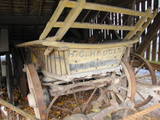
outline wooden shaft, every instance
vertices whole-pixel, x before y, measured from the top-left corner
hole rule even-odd
[[[18,108],[7,102],[0,98],[0,105],[4,106],[10,109],[11,110],[16,112],[17,113],[30,120],[35,120],[37,119],[33,116],[25,112]]]

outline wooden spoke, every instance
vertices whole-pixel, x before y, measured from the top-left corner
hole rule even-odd
[[[97,89],[98,88],[95,88],[89,98],[85,104],[85,105],[82,110],[82,112],[85,112],[87,106],[93,97],[93,96],[95,93]]]
[[[142,63],[138,68],[135,73],[136,74],[140,71],[145,64],[146,63]]]
[[[55,96],[52,100],[47,109],[47,113],[49,113],[50,110],[55,101],[57,100],[59,96]]]
[[[144,101],[145,99],[145,98],[141,93],[137,91],[137,93]]]
[[[115,95],[116,93],[116,95],[122,103],[125,101],[121,94],[116,92]]]
[[[117,88],[124,90],[124,91],[128,91],[128,89],[124,87],[120,86]]]

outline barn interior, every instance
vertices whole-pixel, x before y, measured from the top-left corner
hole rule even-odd
[[[28,70],[31,75],[35,72],[32,68],[30,72],[29,70],[34,66],[26,66],[33,62],[29,59],[33,56],[30,54],[33,48],[24,43],[36,40],[42,40],[57,35],[58,27],[52,28],[56,23],[52,21],[55,17],[54,14],[58,13],[57,7],[62,8],[64,1],[79,2],[82,0],[0,0],[0,119],[17,120],[33,119],[46,120],[48,119],[57,120],[116,120],[120,119],[125,120],[158,120],[160,116],[160,49],[160,0],[86,0],[87,3],[92,3],[101,7],[106,6],[107,12],[105,10],[97,11],[98,7],[91,10],[84,8],[74,21],[78,23],[84,23],[86,26],[80,27],[70,27],[61,38],[59,42],[75,43],[80,44],[92,44],[96,45],[109,43],[116,44],[117,41],[123,41],[129,33],[130,30],[135,31],[139,29],[137,23],[139,20],[144,18],[146,16],[133,16],[138,13],[127,11],[128,9],[145,13],[150,14],[145,11],[150,10],[153,15],[152,19],[148,18],[150,21],[138,38],[138,42],[134,43],[130,50],[131,53],[136,53],[133,55],[131,54],[129,58],[131,64],[134,72],[136,66],[136,74],[139,72],[144,83],[150,82],[151,85],[148,85],[136,83],[142,93],[136,92],[141,98],[143,102],[135,105],[142,106],[136,110],[136,107],[122,116],[123,110],[113,116],[107,112],[117,108],[117,106],[112,106],[112,109],[105,109],[107,113],[99,114],[94,119],[88,118],[82,114],[69,117],[67,117],[76,111],[85,111],[76,106],[81,103],[79,102],[71,104],[71,108],[75,107],[74,112],[67,109],[65,103],[77,101],[77,99],[73,93],[73,98],[68,95],[56,101],[60,106],[51,106],[59,96],[55,96],[50,104],[47,105],[49,110],[54,109],[49,114],[43,115],[44,111],[40,111],[36,110],[28,105],[28,95],[30,92],[30,87],[28,82],[29,76],[26,72]],[[65,18],[70,15],[72,8],[66,7],[57,19],[58,22],[65,21]],[[87,91],[83,97],[87,99],[85,105],[90,103],[91,99],[98,99],[91,94],[96,94],[97,88],[92,91]],[[100,25],[87,28],[87,23],[95,25]],[[39,90],[40,100],[43,91]],[[119,12],[118,12],[117,8],[125,8]],[[121,13],[122,11],[130,13],[130,15]],[[99,112],[99,108],[96,106],[94,110]],[[83,80],[87,83],[91,78]],[[61,83],[61,85],[67,85],[71,83]],[[39,79],[41,79],[42,75],[38,73]],[[105,118],[98,117],[105,114]],[[101,26],[106,25],[110,25],[105,28]],[[132,60],[133,58],[136,62],[132,64]],[[133,38],[140,32],[132,33],[136,35]],[[42,53],[36,52],[37,56]],[[47,47],[51,43],[46,43]],[[88,106],[84,105],[83,109]],[[71,16],[68,21],[73,18]],[[65,23],[62,27],[61,28],[65,27]],[[113,11],[109,12],[111,8]],[[99,76],[95,77],[99,79]],[[44,109],[43,107],[38,109]],[[117,28],[113,26],[118,26]],[[62,47],[61,49],[66,49]],[[62,108],[58,107],[63,106]],[[38,111],[38,113],[34,112]]]

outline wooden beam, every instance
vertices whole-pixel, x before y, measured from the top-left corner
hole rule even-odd
[[[160,18],[160,11],[155,18],[153,22],[148,30],[147,34],[144,36],[144,40],[137,49],[136,52],[140,54],[143,54],[146,49],[147,49],[154,37],[157,33],[157,32],[160,28],[160,22],[159,24]]]
[[[84,23],[76,22],[72,24],[73,25],[69,27],[73,28],[77,28],[88,29],[101,29],[116,30],[123,30],[132,31],[136,29],[136,27],[132,26],[122,26],[118,25],[120,26],[116,25],[112,25],[98,24]],[[54,25],[54,27],[64,27],[65,25],[65,23],[63,22],[56,22]],[[138,30],[138,31],[142,31],[143,30],[141,26]]]
[[[135,35],[137,36],[135,37],[140,37],[141,35],[151,22],[157,14],[157,10],[155,11],[154,12],[152,18],[147,18],[143,17],[137,22],[135,26],[137,28],[133,31],[130,31],[125,37],[124,39],[132,39],[130,38],[134,39],[135,38],[131,38]],[[136,32],[138,32],[141,27],[143,29],[138,33]],[[149,10],[145,12],[147,12],[151,11],[148,9]]]
[[[83,5],[84,7],[86,3],[85,0],[78,0],[78,3],[76,7],[72,9],[67,17],[64,22],[65,26],[64,26],[58,30],[58,31],[55,36],[57,36],[58,40],[61,40],[65,34],[72,25],[81,12],[83,8]]]
[[[68,0],[61,0],[58,5],[58,6],[54,12],[54,13],[50,19],[42,33],[39,38],[40,40],[45,39],[47,35],[48,35],[52,28],[55,23],[58,19],[65,7],[64,5],[65,5]]]
[[[84,0],[78,0],[78,2],[77,6],[74,7],[76,8],[72,8],[72,9],[66,18],[64,22],[65,26],[64,26],[57,31],[56,36],[55,34],[56,39],[53,40],[61,40],[65,34],[72,25],[81,12],[83,8],[84,5],[85,7],[86,1]],[[54,49],[52,48],[48,48],[46,49],[44,54],[47,55]]]
[[[134,114],[128,116],[122,119],[123,120],[138,120],[136,119],[140,118],[145,115],[154,111],[158,109],[160,109],[160,104],[155,104],[157,105],[154,105],[143,110],[141,110],[141,111]]]
[[[0,105],[4,106],[8,108],[13,111],[14,111],[24,117],[30,120],[35,120],[37,119],[33,116],[25,112],[18,108],[7,102],[0,98]]]
[[[102,44],[89,44],[75,43],[59,42],[55,41],[56,38],[52,37],[50,37],[45,40],[37,40],[29,42],[21,43],[23,44],[18,44],[17,47],[24,47],[38,45],[48,46],[49,48],[49,46],[53,48],[53,47],[60,48],[58,47],[65,48],[101,48],[110,47],[114,46],[115,48],[115,46],[124,45],[124,46],[129,44],[133,44],[139,41],[137,40],[139,39],[136,39],[128,41],[117,42]]]
[[[105,48],[109,47],[109,48],[113,47],[128,46],[129,46],[137,42],[138,40],[139,39],[131,40],[127,41],[117,42],[102,44],[87,44],[77,43],[73,43],[61,42],[53,41],[50,37],[50,40],[46,40],[42,42],[42,45],[47,46],[49,46],[53,48],[53,47],[56,48],[65,48],[63,49],[67,48],[66,49],[70,48],[85,49],[93,49],[93,48],[97,49],[101,48]]]
[[[139,16],[148,17],[152,17],[152,14],[150,13],[146,14],[145,12],[141,12],[137,11],[124,8],[115,7],[108,5],[104,5],[92,3],[87,2],[85,6],[84,5],[84,9],[97,10],[99,11],[110,12],[120,13],[128,15]],[[72,1],[68,1],[70,2],[67,2],[66,7],[74,8],[77,4],[77,2]]]

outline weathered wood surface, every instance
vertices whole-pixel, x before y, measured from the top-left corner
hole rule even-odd
[[[46,110],[46,106],[45,102],[43,98],[44,98],[41,84],[39,77],[35,68],[33,64],[28,64],[30,65],[25,65],[25,69],[27,74],[29,90],[30,90],[30,94],[28,94],[32,97],[28,97],[29,104],[33,104],[35,103],[35,105],[33,105],[34,110],[35,112],[36,118],[40,119],[41,120],[45,120],[47,119]]]
[[[147,33],[144,37],[144,39],[140,46],[138,47],[137,52],[137,53],[141,54],[145,53],[144,52],[150,44],[154,37],[157,33],[157,32],[160,28],[160,23],[159,25],[160,17],[160,11],[155,18],[154,21],[150,27]]]
[[[139,37],[144,30],[147,26],[147,25],[142,26],[147,19],[147,18],[151,18],[151,20],[154,16],[150,10],[149,8],[146,12],[141,12],[128,9],[121,8],[104,5],[101,5],[92,3],[88,3],[84,1],[79,1],[77,2],[73,1],[69,1],[65,0],[61,2],[60,3],[55,12],[51,18],[43,32],[40,37],[40,39],[40,41],[35,41],[28,43],[19,45],[21,46],[32,45],[36,44],[40,44],[45,45],[48,43],[43,44],[43,41],[41,41],[43,38],[47,42],[47,40],[53,40],[51,41],[61,40],[69,29],[70,28],[76,28],[95,29],[102,29],[121,30],[127,30],[132,31],[124,38],[127,40],[132,38],[139,30],[139,34],[135,37]],[[83,9],[98,10],[98,11],[109,12],[114,12],[119,13],[136,16],[142,16],[142,17],[135,26],[125,26],[107,25],[83,23],[74,23],[76,19]],[[56,22],[62,11],[63,11],[64,7],[68,7],[72,8],[68,15],[64,21],[65,22]],[[56,27],[60,27],[54,37],[50,38],[45,39],[53,27],[54,28]],[[53,49],[53,48],[48,47],[45,52],[45,55],[49,55]],[[62,4],[63,2],[63,6]],[[59,8],[60,7],[62,8]]]
[[[0,106],[4,106],[13,111],[14,111],[18,114],[19,114],[27,119],[31,120],[35,120],[37,119],[33,116],[23,111],[17,107],[16,107],[9,103],[0,98]]]
[[[70,48],[85,49],[98,49],[109,48],[123,46],[131,46],[139,40],[137,39],[129,40],[118,42],[113,42],[101,44],[88,44],[78,43],[74,43],[60,42],[52,41],[52,37],[50,40],[47,40],[43,42],[42,41],[42,45],[46,46],[50,46],[51,48],[51,46],[57,48],[63,48],[61,49],[65,48],[63,49],[67,48],[65,49]]]
[[[136,120],[141,117],[155,110],[160,109],[160,104],[155,104],[157,105],[152,106],[141,111],[131,115],[124,118],[122,119],[125,120]]]

